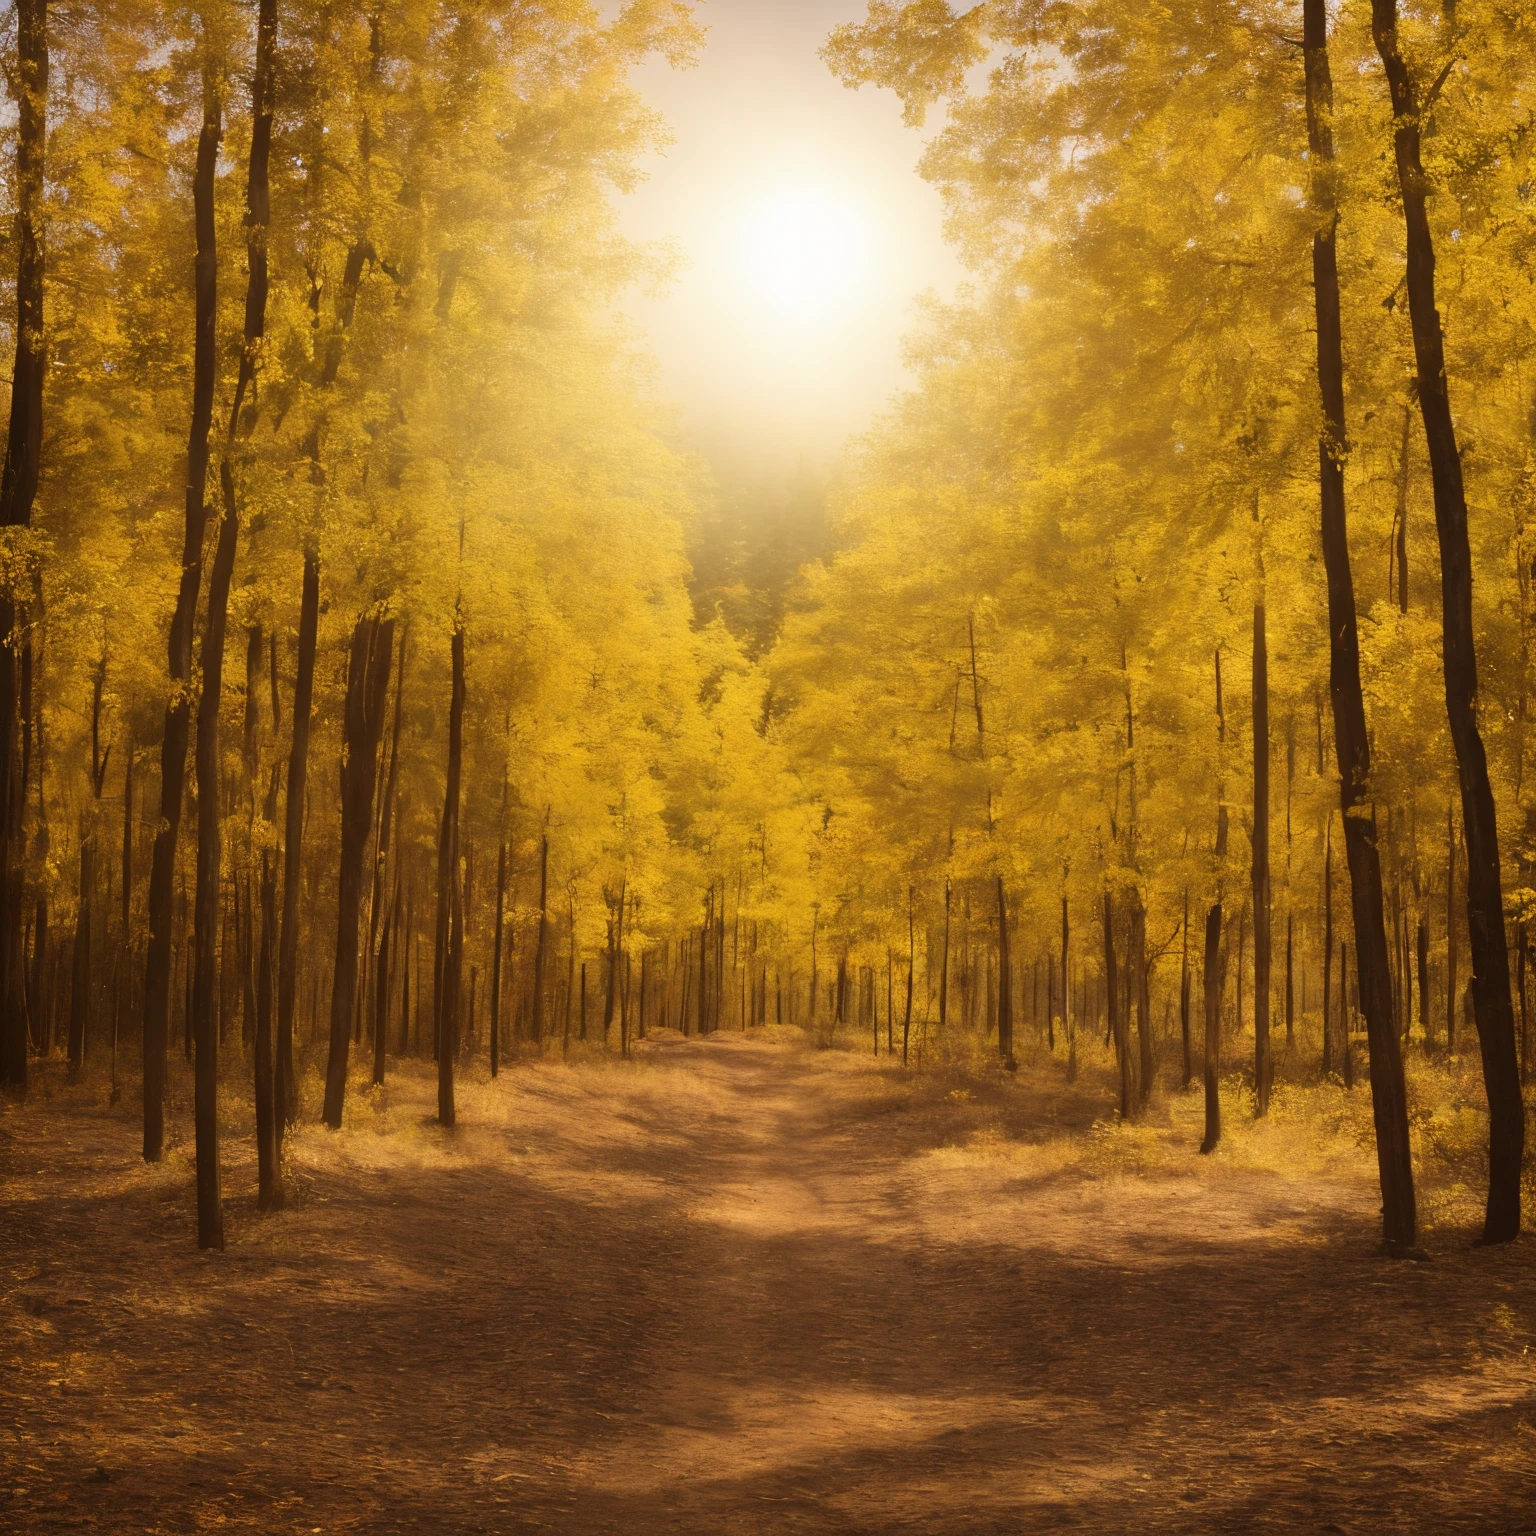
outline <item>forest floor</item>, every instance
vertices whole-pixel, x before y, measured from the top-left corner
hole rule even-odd
[[[410,1063],[382,1090],[358,1094],[338,1136],[307,1125],[291,1141],[290,1208],[276,1219],[256,1214],[248,1136],[233,1109],[227,1151],[228,1251],[206,1256],[193,1248],[190,1159],[184,1144],[153,1170],[138,1162],[135,1106],[59,1082],[0,1116],[0,1531],[512,1532],[1005,1532],[1536,1532],[1536,1268],[1530,1243],[1477,1251],[1459,1217],[1431,1225],[1428,1263],[1378,1259],[1370,1160],[1356,1147],[1313,1157],[1235,1129],[1223,1153],[1198,1159],[1198,1096],[1160,1097],[1146,1127],[1109,1127],[1107,1078],[1095,1067],[1069,1086],[1058,1062],[1040,1062],[1013,1081],[959,1068],[914,1073],[774,1032],[650,1040],[636,1061],[537,1064],[462,1086],[458,1132],[435,1127],[428,1070]]]

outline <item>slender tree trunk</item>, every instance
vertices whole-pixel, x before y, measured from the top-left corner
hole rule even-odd
[[[456,1125],[454,1066],[459,981],[452,964],[452,917],[458,877],[458,824],[462,770],[463,724],[465,699],[464,631],[456,624],[452,639],[452,673],[447,781],[440,837],[438,879],[438,918],[440,941],[448,940],[434,1000],[434,1014],[438,1039],[438,1119],[446,1128]]]
[[[176,851],[182,812],[191,717],[192,642],[202,574],[202,554],[208,514],[206,491],[217,347],[216,241],[214,187],[221,130],[221,106],[211,68],[205,73],[203,111],[194,178],[196,249],[193,407],[188,454],[182,573],[167,646],[170,687],[162,742],[160,818],[151,858],[143,1041],[144,1063],[144,1159],[154,1163],[162,1159],[165,1064],[169,1018]]]
[[[1146,954],[1146,910],[1138,892],[1132,910],[1128,979],[1135,998],[1139,1053],[1139,1103],[1143,1108],[1149,1103],[1154,1079],[1154,1064],[1151,1026],[1148,969]]]
[[[220,524],[210,579],[201,659],[202,687],[198,710],[195,761],[198,808],[198,832],[194,918],[193,1036],[195,1051],[195,1127],[198,1209],[198,1246],[203,1249],[223,1249],[218,1106],[218,1020],[216,1012],[217,945],[220,922],[221,866],[221,820],[219,718],[229,589],[235,560],[239,524],[227,510]]]
[[[16,0],[17,66],[11,84],[17,95],[15,198],[17,250],[15,346],[8,435],[0,485],[0,528],[29,527],[40,473],[45,368],[44,265],[45,175],[49,62],[47,0]],[[22,829],[27,780],[18,753],[19,682],[16,649],[11,642],[17,614],[12,597],[0,596],[0,723],[0,1081],[24,1095],[28,1085],[28,1031],[24,981]]]
[[[1324,965],[1322,1026],[1322,1075],[1326,1078],[1332,1070],[1331,1050],[1332,1026],[1331,998],[1332,986],[1333,922],[1331,820],[1330,811],[1325,836],[1324,903]]]
[[[941,1030],[947,1026],[948,1012],[948,991],[950,956],[952,894],[951,880],[946,875],[945,888],[944,930],[939,998],[939,1021]]]
[[[1189,959],[1189,932],[1190,910],[1189,893],[1187,885],[1184,894],[1180,991],[1180,1013],[1182,1056],[1182,1087],[1186,1091],[1191,1087],[1193,1075],[1191,1027],[1191,975]]]
[[[1222,903],[1218,900],[1207,912],[1203,966],[1204,1042],[1203,1070],[1205,1121],[1204,1136],[1200,1150],[1204,1155],[1214,1152],[1220,1141],[1222,1131],[1219,1082],[1221,1035],[1220,1024],[1222,985],[1222,938],[1223,918]]]
[[[389,960],[392,930],[398,926],[399,880],[397,871],[389,916],[374,948],[387,864],[391,848],[393,824],[398,815],[398,774],[407,635],[402,631],[396,666],[396,685],[388,771],[378,817],[378,833],[374,864],[373,896],[371,905],[369,954],[375,965],[374,998],[374,1057],[372,1083],[379,1086],[385,1083],[389,1001]]]
[[[297,1084],[293,1043],[298,970],[300,880],[319,609],[319,560],[315,550],[305,551],[290,752],[287,776],[283,857],[283,907],[279,937],[277,1007],[275,1156],[280,1160],[285,1126],[296,1124],[298,1111]]]
[[[1380,863],[1374,820],[1364,812],[1370,781],[1370,754],[1360,677],[1357,621],[1347,533],[1344,472],[1347,438],[1344,405],[1342,342],[1336,244],[1338,217],[1333,183],[1332,90],[1327,43],[1326,0],[1304,0],[1306,98],[1312,166],[1313,258],[1318,370],[1324,417],[1319,449],[1322,542],[1328,589],[1330,629],[1330,677],[1346,856],[1349,868],[1361,1000],[1370,1041],[1370,1070],[1383,1208],[1384,1240],[1389,1251],[1411,1250],[1417,1242],[1416,1209],[1401,1053],[1392,1017]]]
[[[101,748],[100,731],[107,665],[103,657],[94,671],[90,736],[89,801],[81,823],[78,906],[73,953],[73,968],[68,1047],[71,1080],[77,1078],[84,1064],[91,1021],[94,990],[93,961],[93,908],[95,899],[97,840],[100,822],[100,803],[107,763]],[[17,971],[22,971],[24,958],[18,938]]]
[[[1422,106],[1398,44],[1396,0],[1372,0],[1372,30],[1388,81],[1394,117],[1394,149],[1406,228],[1407,292],[1417,371],[1418,399],[1428,447],[1441,558],[1444,678],[1449,728],[1457,758],[1468,859],[1467,913],[1472,956],[1473,998],[1490,1119],[1489,1180],[1483,1242],[1511,1241],[1519,1232],[1525,1111],[1519,1083],[1500,872],[1496,808],[1476,712],[1477,671],[1472,604],[1472,569],[1462,465],[1449,398],[1442,330],[1436,300],[1435,255],[1427,208],[1427,184],[1420,153]]]
[[[568,895],[570,938],[569,959],[563,1012],[562,1055],[567,1057],[571,1031],[573,995],[576,978],[576,917],[574,891],[570,890]],[[666,1024],[666,1006],[664,1001],[662,1023]]]
[[[541,1052],[544,1033],[546,959],[548,943],[548,863],[549,840],[546,832],[541,836],[540,855],[539,911],[534,960],[533,1014],[532,1029],[536,1049]],[[622,906],[620,920],[622,927]]]
[[[502,1010],[502,957],[503,953],[507,846],[504,830],[499,840],[496,901],[494,922],[490,1032],[490,1064],[492,1078],[498,1077],[500,1061],[500,1025]]]
[[[903,1033],[902,1063],[904,1068],[908,1065],[915,969],[915,936],[914,889],[909,885],[909,951]]]
[[[1013,1049],[1013,995],[1007,907],[1003,878],[1000,873],[997,877],[999,970],[998,1016],[999,1022],[999,1053],[1007,1071],[1016,1072],[1017,1064]]]
[[[356,621],[351,642],[344,716],[344,747],[340,778],[341,829],[337,895],[338,931],[331,999],[330,1033],[323,1120],[333,1131],[341,1127],[346,1090],[349,1053],[358,986],[361,906],[367,845],[372,827],[379,749],[393,657],[394,620],[367,613]]]
[[[1270,808],[1270,763],[1267,635],[1265,605],[1262,601],[1255,604],[1253,619],[1253,790],[1254,802],[1252,879],[1254,914],[1254,945],[1255,1100],[1256,1114],[1261,1118],[1268,1113],[1272,1071],[1270,1032],[1271,936]]]
[[[273,991],[274,939],[276,932],[276,873],[271,849],[263,849],[260,883],[261,931],[257,962],[255,1038],[255,1102],[258,1161],[258,1208],[266,1212],[283,1209],[284,1193],[277,1151],[279,1118],[273,1055]]]
[[[1122,1121],[1128,1121],[1132,1116],[1133,1100],[1128,1042],[1122,1015],[1122,999],[1114,937],[1114,909],[1112,895],[1106,890],[1102,902],[1102,920],[1105,982],[1107,998],[1109,1031],[1115,1048],[1120,1090],[1120,1114]]]
[[[1456,836],[1453,806],[1447,805],[1447,888],[1446,911],[1447,945],[1447,984],[1446,1051],[1448,1057],[1454,1056],[1457,1009],[1458,953],[1458,933],[1456,919]]]

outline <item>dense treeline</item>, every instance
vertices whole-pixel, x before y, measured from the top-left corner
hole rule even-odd
[[[1106,3],[877,4],[828,44],[834,70],[949,114],[925,159],[977,278],[973,293],[931,313],[914,348],[919,386],[863,442],[821,528],[818,489],[802,476],[750,528],[667,439],[607,311],[646,259],[616,236],[608,206],[659,129],[624,80],[653,51],[684,60],[698,39],[686,4],[636,0],[608,20],[580,5],[383,5],[352,15],[270,0],[168,15],[124,5],[60,13],[20,0],[14,14],[14,376],[4,486],[8,647],[0,648],[0,1047],[15,1088],[39,1054],[143,1085],[145,1157],[162,1156],[168,1053],[196,1060],[200,1241],[220,1243],[217,1091],[236,1072],[254,1083],[262,1204],[281,1205],[282,1133],[302,1113],[342,1125],[348,1100],[405,1054],[437,1059],[440,1119],[453,1124],[455,1066],[644,1035],[783,1021],[899,1055],[967,1036],[1012,1070],[1029,1044],[1075,1074],[1089,1033],[1112,1048],[1121,1117],[1141,1115],[1158,1086],[1205,1084],[1207,1152],[1234,1072],[1263,1116],[1277,1078],[1370,1078],[1389,1248],[1417,1242],[1405,1054],[1481,1051],[1491,1145],[1487,1238],[1519,1229],[1535,793],[1527,778],[1532,592],[1532,159],[1529,28],[1505,8],[1209,1],[1173,13]]]

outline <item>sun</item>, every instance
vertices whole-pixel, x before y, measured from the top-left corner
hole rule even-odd
[[[759,301],[785,319],[815,320],[834,310],[856,294],[870,267],[871,244],[866,223],[853,202],[830,189],[791,186],[773,189],[746,206],[739,224],[739,251],[749,284]]]

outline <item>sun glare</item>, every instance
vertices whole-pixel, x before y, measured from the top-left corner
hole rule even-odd
[[[740,224],[740,250],[752,286],[761,301],[785,318],[818,318],[855,294],[870,265],[870,243],[864,218],[848,200],[826,189],[780,189],[759,199],[747,209]]]

